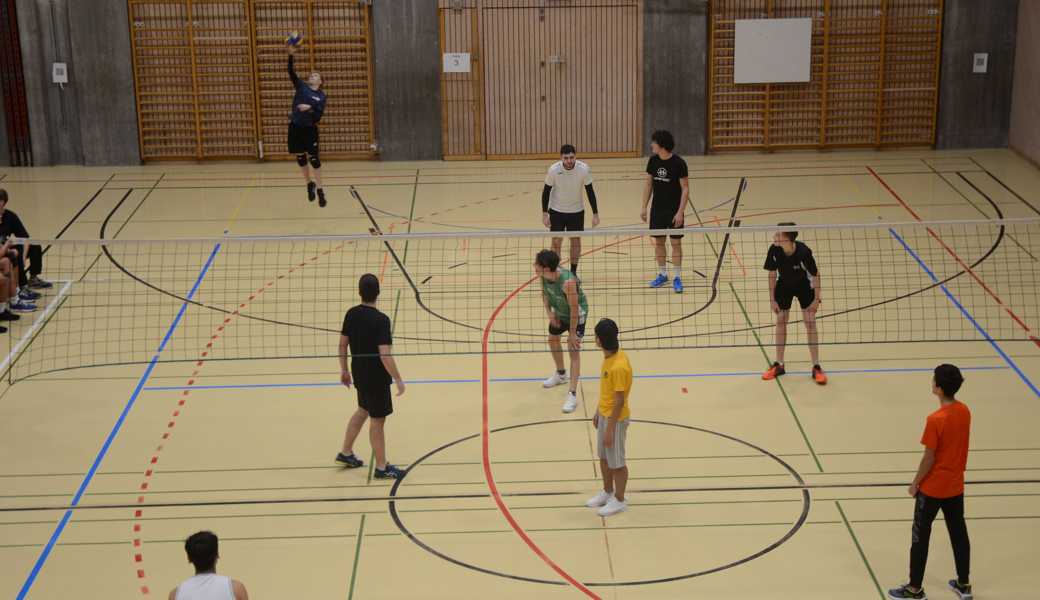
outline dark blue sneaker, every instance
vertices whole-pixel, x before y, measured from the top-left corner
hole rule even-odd
[[[888,590],[888,597],[893,600],[908,599],[927,600],[927,596],[926,596],[923,588],[916,592],[911,591],[908,585],[903,585],[902,587]]]
[[[651,282],[650,286],[654,288],[658,288],[668,282],[667,276],[659,274],[656,279]]]
[[[404,477],[405,473],[401,470],[391,464],[388,463],[385,469],[376,468],[374,471],[374,479],[400,479]]]
[[[355,454],[345,455],[343,453],[339,453],[334,461],[338,465],[349,468],[356,468],[364,465],[363,461],[357,458]]]
[[[42,296],[40,293],[34,292],[27,288],[20,288],[18,295],[20,299],[27,302],[31,302],[38,299]]]
[[[683,286],[681,282],[679,277],[675,277],[673,281],[673,288],[676,293],[683,293]]]

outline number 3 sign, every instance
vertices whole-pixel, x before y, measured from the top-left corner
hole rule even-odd
[[[445,53],[443,56],[443,72],[448,73],[467,73],[471,71],[470,64],[470,53]]]

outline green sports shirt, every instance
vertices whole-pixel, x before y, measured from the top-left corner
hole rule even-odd
[[[577,287],[577,293],[579,309],[578,324],[584,323],[588,313],[588,303],[579,281],[569,270],[560,267],[560,275],[553,283],[541,276],[542,287],[552,310],[561,321],[571,323],[571,308],[567,298],[567,294],[563,287],[565,281],[573,279]]]

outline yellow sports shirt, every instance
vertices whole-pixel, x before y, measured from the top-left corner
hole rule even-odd
[[[633,380],[633,373],[631,365],[625,353],[620,349],[612,356],[604,360],[601,370],[601,390],[599,402],[599,412],[603,417],[610,418],[614,407],[616,391],[624,391],[625,405],[618,420],[624,420],[630,416],[629,403],[629,395]]]

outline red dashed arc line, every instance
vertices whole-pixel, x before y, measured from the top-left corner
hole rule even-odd
[[[287,275],[323,256],[330,255],[331,250],[315,257],[271,281],[249,297],[248,301],[240,304],[239,308],[244,308],[266,290]],[[240,314],[237,309],[223,323],[211,337],[211,341],[205,345],[206,350],[202,352],[196,366],[202,367],[214,343],[234,316]],[[187,401],[182,396],[188,396],[195,381],[194,377],[198,376],[200,370],[196,369],[192,374],[193,379],[189,379],[177,406],[182,408]],[[133,528],[134,537],[133,546],[138,549],[142,544],[142,526],[140,522],[135,522]],[[149,487],[150,479],[155,471],[150,468],[144,472],[145,481],[141,483],[140,490],[145,493]],[[164,448],[164,443],[156,447],[156,455],[150,459],[150,466],[158,463],[160,455]],[[181,411],[179,407],[173,413],[174,420],[168,422],[166,429],[173,429],[177,420],[181,415]],[[144,560],[143,553],[134,553],[135,564],[142,564]],[[145,568],[136,569],[137,579],[146,579]],[[141,585],[140,590],[143,595],[149,595],[150,591],[148,585]],[[140,520],[143,516],[143,509],[137,509],[133,518]],[[143,504],[146,496],[142,495],[137,498],[137,504]],[[162,440],[168,440],[170,434],[167,430],[162,436]],[[338,246],[333,250],[341,250],[344,246]],[[345,245],[354,244],[349,242]]]
[[[945,243],[929,226],[925,228],[933,238],[940,243],[946,252],[952,256],[961,267],[1013,318],[1016,323],[1024,329],[1027,333],[1031,333],[1031,329],[1014,314],[1004,303],[974,272],[970,267],[965,264],[953,250],[948,247]],[[919,223],[921,219],[892,189],[869,165],[867,169],[885,188]],[[1040,343],[1035,336],[1029,336],[1039,347]]]

